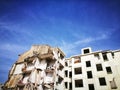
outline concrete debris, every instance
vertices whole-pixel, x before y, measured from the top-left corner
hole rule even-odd
[[[18,60],[13,65],[9,73],[8,79],[5,84],[4,86],[4,90],[9,90],[7,89],[14,90],[53,90],[57,89],[56,83],[58,83],[58,78],[62,75],[58,75],[60,74],[58,71],[60,67],[58,67],[65,64],[62,63],[64,63],[63,59],[65,55],[64,54],[59,48],[53,48],[47,45],[35,45],[31,47],[31,49],[24,53],[20,55],[19,56]],[[64,70],[62,67],[61,71],[62,72],[64,72]],[[63,84],[61,84],[61,87],[63,87]],[[62,80],[61,82],[64,80],[62,79],[60,80]],[[62,77],[60,78],[65,78],[63,77]],[[63,67],[65,66],[61,66]]]

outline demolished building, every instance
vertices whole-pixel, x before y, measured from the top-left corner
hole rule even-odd
[[[59,87],[62,90],[64,89],[64,60],[65,54],[58,48],[54,48],[48,45],[33,45],[30,50],[22,54],[20,54],[18,59],[14,64],[9,72],[8,80],[6,82],[4,88],[4,90],[57,90]]]

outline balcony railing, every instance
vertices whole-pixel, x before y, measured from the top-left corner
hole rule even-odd
[[[42,59],[53,59],[53,54],[51,53],[46,53],[48,54],[43,54],[39,55],[39,58]]]
[[[59,76],[63,78],[64,78],[64,71],[62,70],[63,71],[59,70],[58,73]]]
[[[64,66],[65,66],[65,64],[63,60],[59,59],[60,64]]]
[[[17,84],[18,87],[24,87],[25,85],[22,81],[21,79]]]
[[[46,84],[50,83],[54,83],[53,77],[48,77],[47,75],[44,79],[44,83]]]

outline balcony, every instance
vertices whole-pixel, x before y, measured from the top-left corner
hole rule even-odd
[[[65,64],[63,60],[59,59],[59,63],[63,66],[65,66]]]
[[[75,61],[74,59],[74,64],[81,63],[81,60],[77,59]]]
[[[28,63],[32,63],[35,58],[33,55],[32,57],[28,57],[25,59],[23,60]]]
[[[64,78],[64,71],[59,70],[58,73],[58,74],[60,77]]]
[[[27,70],[26,68],[22,68],[22,72],[25,74],[29,74],[33,71],[31,70]]]
[[[21,79],[17,84],[18,87],[24,87],[25,85],[22,81]]]
[[[53,54],[52,53],[48,53],[46,54],[42,54],[38,56],[40,59],[53,59]]]
[[[44,71],[49,72],[54,72],[55,68],[53,67],[46,67],[48,68]]]
[[[65,77],[64,80],[64,82],[72,82],[72,79],[68,77]]]
[[[47,84],[54,83],[53,77],[46,76],[44,79],[44,83]]]

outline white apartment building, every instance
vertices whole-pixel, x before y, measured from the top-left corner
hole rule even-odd
[[[53,48],[47,45],[35,45],[31,47],[31,49],[20,55],[19,56],[18,60],[14,63],[9,73],[8,79],[5,84],[4,89],[5,90],[59,90],[57,89],[62,90],[64,89],[64,56],[65,56],[63,52],[58,48]]]
[[[92,52],[91,48],[84,48],[81,50],[82,54],[80,55],[71,56],[71,57],[66,59],[65,64],[65,69],[64,67],[65,73],[64,83],[65,85],[65,90],[120,90],[120,50],[116,50],[112,51],[113,50],[100,51]]]

